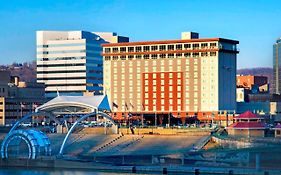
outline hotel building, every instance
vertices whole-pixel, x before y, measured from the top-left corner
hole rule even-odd
[[[238,52],[237,47],[238,41],[220,38],[214,38],[200,39],[198,33],[188,32],[183,32],[181,40],[170,40],[116,43],[112,44],[102,44],[103,48],[104,70],[104,90],[107,94],[110,102],[112,102],[112,109],[114,116],[119,118],[128,112],[135,113],[158,114],[171,113],[175,116],[181,117],[190,116],[209,117],[215,113],[216,117],[219,111],[235,111],[236,107],[236,56]]]
[[[281,69],[279,65],[281,64],[281,38],[279,38],[273,46],[273,75],[272,92],[274,94],[281,94]]]
[[[51,98],[56,96],[58,92],[63,95],[82,95],[86,92],[91,92],[98,95],[103,93],[103,63],[101,54],[102,50],[101,43],[109,43],[128,42],[130,38],[119,36],[115,33],[78,31],[37,31],[36,35],[37,39],[37,83],[45,83],[46,89],[46,97]]]

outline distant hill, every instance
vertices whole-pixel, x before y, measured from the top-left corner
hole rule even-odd
[[[36,63],[34,60],[33,62],[15,63],[14,63],[10,65],[0,65],[0,70],[7,70],[11,71],[12,76],[16,76],[20,77],[20,81],[33,82],[37,81],[36,80]]]
[[[19,76],[21,81],[35,82],[36,80],[36,63],[34,60],[33,62],[15,63],[14,63],[10,65],[0,65],[0,70],[10,70],[13,76]],[[239,69],[237,70],[237,74],[250,75],[260,75],[267,76],[269,80],[270,84],[272,84],[272,79],[273,69],[271,68],[265,67],[261,67],[259,68],[253,68]]]

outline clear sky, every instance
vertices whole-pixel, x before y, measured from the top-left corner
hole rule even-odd
[[[156,40],[179,39],[181,31],[192,31],[199,32],[201,38],[216,37],[220,37],[239,40],[240,53],[238,56],[238,68],[265,67],[272,67],[272,45],[278,37],[281,37],[281,0],[170,0],[0,0],[0,64],[9,64],[13,62],[22,62],[35,60],[35,34],[36,30],[75,30],[98,31],[111,31],[116,32],[120,35],[129,36],[131,41]]]

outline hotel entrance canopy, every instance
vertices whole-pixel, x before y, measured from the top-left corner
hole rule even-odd
[[[97,96],[58,96],[55,98],[49,101],[43,105],[36,108],[36,112],[39,111],[44,111],[51,112],[56,115],[65,114],[84,114],[96,111],[110,111],[110,107],[107,96],[105,95],[101,95]]]

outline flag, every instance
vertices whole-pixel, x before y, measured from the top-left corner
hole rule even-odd
[[[116,103],[112,102],[113,109],[114,107],[117,108],[118,108],[118,105]]]
[[[145,111],[145,107],[143,103],[142,104],[143,111]]]
[[[125,110],[128,110],[128,106],[126,102],[125,103]]]
[[[35,109],[39,106],[35,103],[33,103],[32,106],[33,109]]]
[[[133,105],[130,101],[130,105],[133,110],[134,106]]]
[[[25,105],[24,105],[21,101],[20,104],[21,108],[25,108],[27,106]]]

